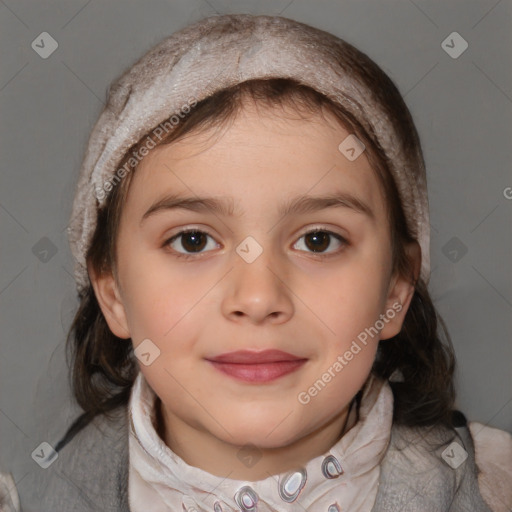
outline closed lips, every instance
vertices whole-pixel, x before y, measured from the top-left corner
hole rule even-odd
[[[207,359],[210,361],[218,363],[241,364],[264,364],[282,362],[303,360],[306,359],[295,355],[278,350],[267,350],[258,352],[254,351],[245,350],[241,351],[236,351],[223,354]]]
[[[206,360],[222,373],[241,382],[248,383],[254,385],[260,385],[272,382],[296,371],[303,366],[307,359],[298,357],[298,356],[277,350],[253,351],[246,350],[227,353]]]

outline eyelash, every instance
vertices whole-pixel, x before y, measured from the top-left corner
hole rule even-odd
[[[333,237],[341,243],[342,247],[336,251],[327,253],[321,253],[309,252],[313,255],[318,258],[324,259],[335,255],[341,252],[346,246],[350,245],[348,241],[344,237],[321,226],[318,226],[303,233],[297,240],[297,241],[306,236],[313,233],[324,233]],[[202,230],[195,228],[188,228],[179,232],[164,242],[163,247],[168,248],[170,244],[180,237],[189,233],[198,233],[206,235],[213,239],[213,237],[208,233]],[[184,259],[186,260],[195,258],[205,252],[189,253],[183,253],[170,249],[174,254],[175,257]]]

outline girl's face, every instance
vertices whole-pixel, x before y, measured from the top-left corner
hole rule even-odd
[[[156,149],[143,159],[134,177],[124,206],[118,240],[118,283],[108,276],[92,279],[105,316],[115,335],[132,339],[135,349],[145,340],[140,370],[161,400],[167,443],[178,453],[185,454],[206,439],[217,446],[252,444],[263,451],[302,442],[325,452],[340,436],[349,404],[369,375],[379,340],[398,334],[414,288],[391,274],[391,244],[383,194],[364,152],[352,162],[338,148],[349,134],[331,118],[279,119],[280,110],[246,107],[223,133],[204,132]],[[213,363],[214,358],[236,351],[258,352],[278,349],[290,355],[277,358],[288,362],[259,364]],[[201,457],[190,455],[187,462],[201,466]]]

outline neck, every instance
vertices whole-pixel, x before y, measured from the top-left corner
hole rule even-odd
[[[248,443],[243,447],[227,443],[208,432],[187,424],[175,417],[169,415],[158,397],[156,403],[156,429],[158,434],[171,450],[189,465],[196,467],[216,476],[238,480],[258,481],[271,476],[298,469],[310,460],[327,452],[357,421],[357,414],[350,414],[352,405],[357,413],[358,394],[349,405],[336,416],[316,430],[294,441],[288,445],[276,448],[261,448]]]

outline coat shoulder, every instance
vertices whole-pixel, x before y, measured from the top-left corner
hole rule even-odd
[[[494,512],[510,512],[512,508],[512,435],[505,431],[484,425],[478,422],[470,422],[469,427],[475,448],[475,458],[478,471],[478,482],[483,497]]]
[[[473,443],[468,426],[463,424],[456,428],[449,428],[437,425],[428,427],[411,427],[400,425],[393,425],[388,448],[381,465],[379,487],[373,512],[390,512],[396,510],[406,510],[410,512],[420,512],[427,510],[458,512],[469,510],[476,512],[494,512],[484,500],[478,485]]]
[[[88,510],[118,511],[127,509],[127,493],[129,458],[128,449],[128,408],[124,406],[113,411],[110,419],[103,415],[98,415],[77,432],[69,441],[57,443],[57,457],[46,469],[38,468],[24,479],[23,486],[18,489],[22,512],[65,510],[72,512],[82,512]]]

